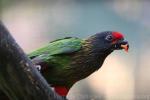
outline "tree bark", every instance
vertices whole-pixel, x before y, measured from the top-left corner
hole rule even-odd
[[[36,69],[30,60],[19,46],[15,41],[8,31],[4,26],[2,22],[0,20],[0,89],[3,93],[1,93],[0,94],[0,100],[5,100],[1,98],[4,96],[5,98],[6,96],[2,94],[6,94],[10,100],[63,100],[63,98],[52,91],[49,85],[39,72]]]

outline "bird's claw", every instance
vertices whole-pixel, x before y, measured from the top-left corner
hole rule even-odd
[[[38,71],[41,71],[41,66],[39,65],[34,66],[36,67]]]

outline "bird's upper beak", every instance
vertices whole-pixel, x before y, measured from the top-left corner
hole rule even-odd
[[[129,46],[128,42],[123,40],[122,40],[118,41],[118,42],[114,44],[114,49],[117,50],[123,49],[127,52],[128,52]]]

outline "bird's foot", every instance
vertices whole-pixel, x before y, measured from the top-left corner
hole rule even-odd
[[[41,71],[41,66],[39,65],[34,66],[36,67],[39,72]]]

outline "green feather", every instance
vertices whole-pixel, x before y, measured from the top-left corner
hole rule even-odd
[[[72,62],[72,59],[70,55],[71,54],[75,52],[80,51],[80,50],[82,46],[83,40],[78,38],[74,38],[68,37],[69,38],[59,39],[51,42],[45,46],[35,51],[34,51],[28,55],[31,58],[33,63],[36,64],[43,63],[47,63],[45,64],[49,66],[48,67],[47,71],[43,73],[43,75],[49,83],[57,85],[61,85],[66,84],[68,85],[72,83],[67,83],[64,76],[68,73],[66,69],[69,67],[70,67],[70,63]]]
[[[27,55],[31,58],[33,58],[40,55],[46,54],[50,55],[61,54],[70,53],[80,50],[80,49],[82,45],[82,41],[84,41],[78,38],[73,38],[69,37],[71,38],[67,38],[56,40],[52,42],[51,42],[45,46]]]

